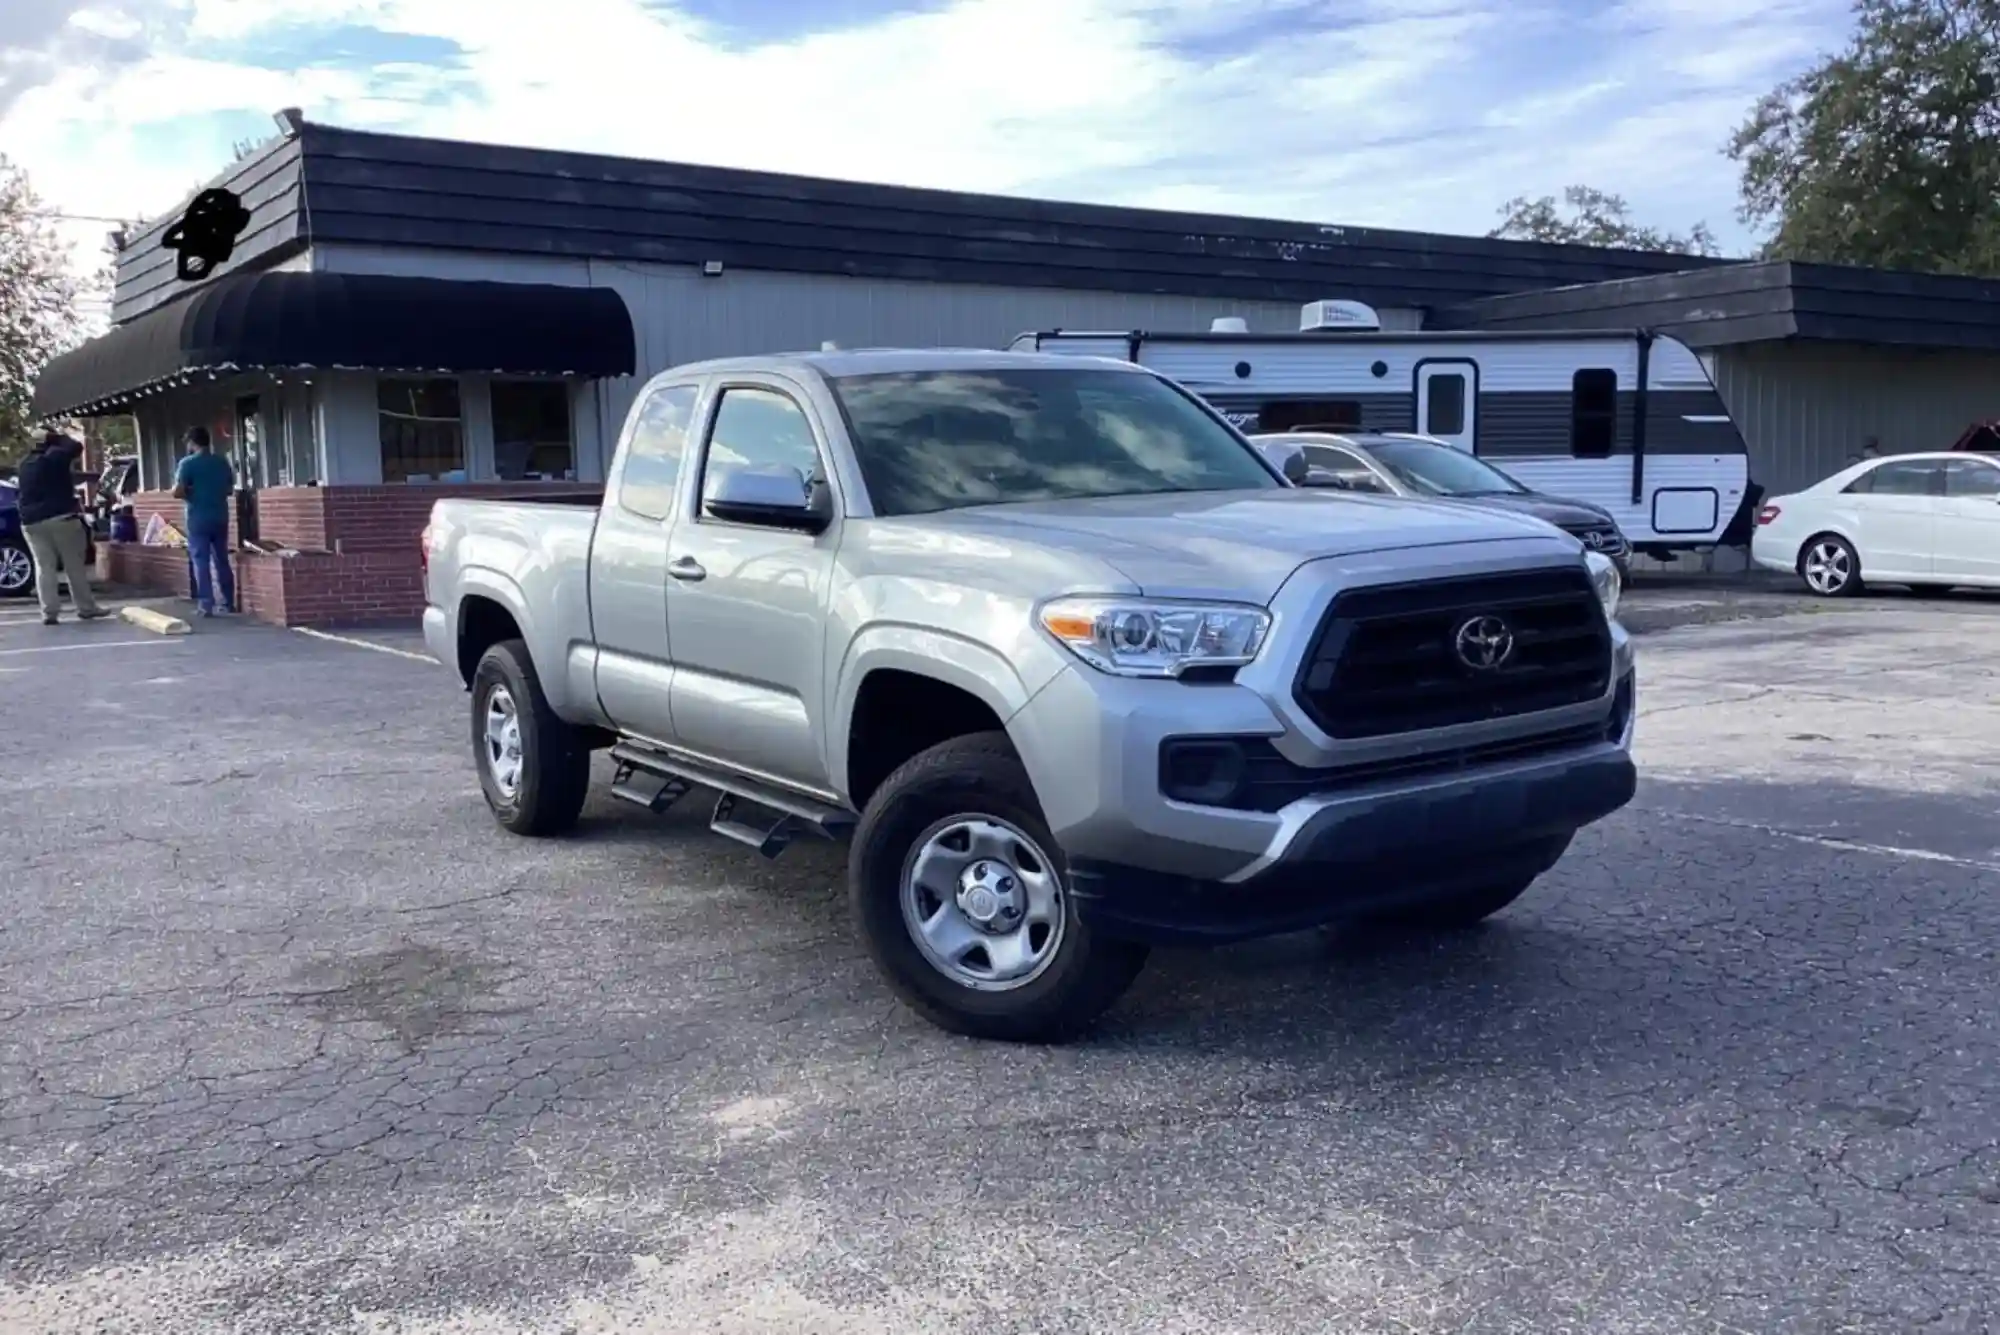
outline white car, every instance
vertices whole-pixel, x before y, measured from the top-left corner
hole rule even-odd
[[[2000,588],[2000,459],[1981,454],[1936,452],[1887,456],[1851,465],[1803,491],[1767,499],[1758,514],[1750,551],[1759,567],[1796,572],[1814,593],[1831,597],[1856,595],[1867,582],[1905,585],[1924,592],[1957,586]]]

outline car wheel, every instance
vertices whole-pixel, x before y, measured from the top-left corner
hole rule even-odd
[[[32,555],[24,544],[13,540],[0,541],[0,597],[16,598],[30,596],[34,591],[36,581]]]
[[[591,754],[579,731],[558,717],[548,705],[524,642],[512,639],[491,647],[476,665],[471,692],[471,731],[482,791],[499,824],[512,833],[538,837],[560,833],[574,827],[587,797]]]
[[[1811,591],[1823,597],[1852,597],[1862,591],[1861,565],[1857,552],[1848,541],[1834,534],[1820,534],[1807,541],[1802,548],[1798,561],[1798,572]]]
[[[1144,945],[1098,937],[1076,917],[1062,854],[1044,821],[1028,775],[1004,734],[984,733],[949,740],[920,754],[896,770],[870,798],[852,840],[849,873],[851,908],[864,945],[898,997],[919,1015],[949,1032],[1005,1041],[1054,1042],[1075,1036],[1097,1019],[1130,986],[1148,956]]]

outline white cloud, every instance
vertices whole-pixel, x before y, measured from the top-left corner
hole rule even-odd
[[[1844,0],[1372,0],[1335,7],[1292,0],[965,0],[832,33],[755,41],[657,3],[616,0],[100,0],[79,20],[68,0],[0,0],[9,13],[0,71],[70,51],[0,110],[0,149],[30,169],[44,195],[75,214],[159,213],[227,162],[230,132],[216,116],[241,112],[256,129],[277,106],[299,105],[314,119],[437,135],[912,184],[1470,233],[1485,231],[1503,199],[1585,183],[1626,194],[1647,220],[1678,228],[1704,218],[1730,236],[1734,174],[1718,147],[1754,97],[1842,37]],[[463,67],[262,69],[251,58],[275,38],[330,23],[458,43]],[[149,43],[136,60],[75,55],[80,34]],[[242,62],[188,55],[221,43],[243,52]],[[87,223],[74,233],[91,256],[105,228]]]

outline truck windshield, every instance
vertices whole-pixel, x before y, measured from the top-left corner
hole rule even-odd
[[[1284,485],[1241,439],[1171,386],[1148,374],[1087,368],[1021,368],[862,374],[830,379],[846,417],[853,448],[876,513],[886,517],[1001,503],[1164,493],[1278,488]]]
[[[1460,449],[1418,441],[1383,440],[1367,443],[1368,452],[1395,476],[1419,492],[1448,497],[1525,493],[1527,489],[1508,475]]]

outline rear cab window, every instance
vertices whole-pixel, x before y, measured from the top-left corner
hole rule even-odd
[[[664,385],[652,391],[638,410],[626,444],[615,499],[620,508],[643,519],[664,520],[672,514],[688,432],[699,397],[699,385],[690,384]]]

